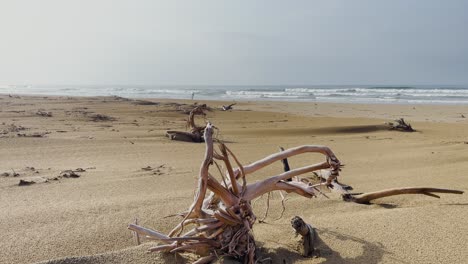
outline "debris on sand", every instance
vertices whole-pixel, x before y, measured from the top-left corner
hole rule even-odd
[[[61,172],[60,173],[59,177],[70,178],[78,178],[81,176],[75,172],[77,171],[70,170],[66,170]]]
[[[145,171],[150,171],[154,169],[150,166],[148,166],[141,169]]]
[[[155,102],[144,100],[136,100],[132,103],[135,105],[157,105],[161,104],[159,102]]]
[[[395,130],[407,132],[413,132],[415,131],[409,123],[406,123],[404,119],[402,118],[395,120],[395,123],[391,122],[386,123],[386,125],[388,125],[390,130]]]
[[[37,183],[36,182],[29,180],[20,180],[19,184],[17,185],[21,186],[25,186],[33,184]]]
[[[29,133],[31,134],[19,133],[16,135],[19,137],[25,137],[38,138],[42,138],[46,136],[48,134],[50,134],[50,132],[43,132],[41,133]]]
[[[7,177],[11,177],[9,176],[16,177],[20,176],[20,174],[15,171],[16,170],[11,169],[12,172],[11,173],[7,172],[5,172],[1,174],[0,175],[0,176]]]
[[[44,117],[52,117],[52,112],[48,112],[40,110],[36,112],[36,115]]]
[[[128,98],[117,96],[112,96],[113,99],[117,101],[131,101],[133,100]]]
[[[152,167],[150,166],[144,167],[141,169],[144,171],[149,171],[153,173],[155,175],[162,175],[166,173],[166,172],[162,170],[170,170],[170,168],[167,168],[165,164],[163,164],[156,167]]]
[[[26,186],[34,184],[46,183],[50,183],[53,181],[59,181],[62,179],[74,178],[78,178],[82,175],[78,174],[79,173],[86,172],[86,169],[80,168],[61,171],[57,176],[40,176],[40,171],[44,171],[43,170],[28,166],[21,170],[21,176],[22,176],[18,184],[20,186]],[[15,177],[20,176],[20,174],[16,173],[12,168],[13,173],[9,173],[7,172],[0,174],[2,176],[8,177],[11,176]],[[51,171],[51,167],[46,170]],[[91,168],[86,168],[89,169]]]
[[[97,122],[114,121],[115,121],[115,118],[107,115],[101,114],[92,114],[88,117],[92,120],[90,121]]]
[[[38,183],[45,183],[49,182],[49,180],[48,178],[40,177],[29,177],[31,178],[21,179],[20,180],[17,186],[26,186]]]
[[[225,106],[225,105],[222,106],[222,110],[225,111],[232,110],[233,108],[231,107],[237,104],[235,103]]]
[[[0,130],[0,134],[4,134],[5,135],[11,133],[16,133],[28,129],[20,125],[10,124],[11,125],[6,125],[6,128],[2,130]],[[4,122],[3,125],[5,125]]]

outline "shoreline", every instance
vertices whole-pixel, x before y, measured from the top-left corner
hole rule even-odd
[[[70,98],[87,100],[95,98],[109,99],[110,98],[120,98],[123,100],[134,100],[132,101],[145,100],[155,102],[182,102],[187,104],[191,104],[196,102],[215,105],[219,108],[224,104],[237,103],[234,107],[243,110],[249,110],[249,107],[256,111],[269,111],[299,115],[316,117],[327,116],[331,117],[350,118],[356,117],[380,119],[389,122],[403,117],[409,121],[424,122],[462,123],[468,120],[468,105],[439,104],[435,105],[431,104],[392,104],[344,103],[322,102],[301,102],[279,101],[244,101],[181,99],[159,98],[131,98],[116,96],[91,96],[35,95],[20,95],[25,97],[29,97],[34,99],[49,98],[63,99]],[[10,96],[7,94],[0,94],[0,98]]]
[[[437,101],[419,101],[415,102],[395,101],[382,101],[381,98],[369,99],[356,99],[352,97],[340,100],[328,99],[275,99],[267,97],[249,98],[212,98],[205,96],[197,97],[195,93],[195,97],[193,100],[205,101],[236,102],[255,102],[257,103],[262,102],[266,103],[270,102],[285,103],[317,103],[324,104],[322,103],[339,104],[350,104],[373,105],[400,105],[423,106],[427,105],[434,106],[445,106],[468,107],[468,100],[464,101],[451,102]],[[0,95],[6,96],[10,95],[33,96],[42,97],[46,96],[65,97],[120,97],[135,100],[192,100],[189,94],[187,94],[187,98],[177,97],[164,97],[142,96],[138,96],[134,97],[130,96],[114,94],[105,95],[101,94],[81,96],[76,94],[72,94],[68,95],[64,93],[62,94],[54,94],[40,93],[36,94],[32,93],[6,93],[0,92]]]

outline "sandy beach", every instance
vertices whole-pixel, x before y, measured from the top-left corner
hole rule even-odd
[[[265,223],[256,223],[253,230],[262,258],[271,258],[273,263],[465,263],[468,258],[468,227],[466,221],[468,217],[468,117],[468,106],[446,105],[386,105],[268,102],[239,102],[232,111],[219,111],[220,107],[228,102],[198,101],[215,109],[208,112],[206,118],[219,128],[218,138],[225,141],[244,165],[278,151],[279,146],[286,148],[307,144],[327,145],[345,165],[339,180],[352,186],[356,192],[366,192],[405,186],[446,188],[465,191],[464,195],[442,194],[440,199],[419,195],[402,195],[379,199],[368,205],[343,202],[338,194],[333,193],[309,199],[292,194],[287,195],[285,213],[280,219],[281,197],[274,193],[270,202],[270,211]],[[57,97],[0,95],[0,249],[0,263],[188,263],[196,259],[192,255],[150,254],[146,252],[151,242],[146,241],[138,247],[127,225],[137,218],[141,225],[167,233],[181,219],[167,216],[186,210],[193,200],[199,166],[203,158],[204,144],[172,141],[165,137],[165,130],[185,130],[186,114],[179,110],[188,108],[194,101],[150,99],[134,100],[117,97]],[[320,240],[318,258],[304,258],[297,252],[298,240],[290,224],[291,218],[297,215],[316,227]],[[401,117],[410,122],[417,131],[410,133],[387,130],[384,123]],[[249,183],[280,173],[283,166],[279,163],[251,176]],[[291,167],[297,167],[323,160],[319,154],[290,159]],[[253,203],[254,211],[259,218],[265,213],[266,196]],[[26,186],[18,186],[22,179]],[[28,185],[28,181],[38,182]]]

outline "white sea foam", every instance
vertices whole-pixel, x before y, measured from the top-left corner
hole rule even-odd
[[[6,85],[0,85],[0,93],[7,94],[30,94],[76,96],[108,96],[113,95],[134,98],[162,98],[189,99],[194,95],[195,99],[249,100],[273,100],[296,101],[337,102],[358,103],[415,103],[444,104],[468,104],[468,87],[439,87],[435,86],[397,87],[347,86],[220,86],[113,86],[109,85],[103,86],[64,86]]]

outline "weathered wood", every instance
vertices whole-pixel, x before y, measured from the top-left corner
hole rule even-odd
[[[187,120],[187,125],[189,128],[189,132],[185,131],[174,131],[172,130],[166,131],[166,135],[169,139],[173,140],[189,142],[195,142],[200,143],[204,141],[203,134],[206,126],[197,126],[195,122],[195,116],[200,115],[204,116],[206,115],[203,110],[206,108],[206,105],[202,106],[197,106],[190,111],[189,116]]]
[[[287,158],[283,159],[282,158],[283,168],[284,172],[290,171],[290,168],[289,163]],[[282,147],[280,147],[280,152],[284,151],[284,148]],[[287,181],[292,181],[292,179],[288,179]]]
[[[368,193],[364,193],[352,194],[350,193],[341,195],[344,201],[354,202],[362,204],[369,204],[373,200],[377,199],[396,195],[409,194],[421,194],[437,198],[441,197],[432,193],[445,193],[458,194],[462,194],[465,192],[458,190],[431,188],[409,187],[405,187],[403,188],[396,188],[379,191]]]
[[[236,103],[232,103],[234,104],[226,105],[228,106],[223,105],[222,108],[223,112],[224,111],[232,110],[232,106],[236,105]]]
[[[340,162],[329,148],[322,146],[301,146],[272,155],[246,166],[242,166],[239,160],[225,144],[218,142],[220,153],[214,150],[213,130],[214,126],[208,123],[203,134],[206,147],[205,156],[200,167],[198,185],[193,202],[188,211],[181,214],[184,218],[167,236],[155,231],[131,224],[128,228],[151,239],[162,241],[165,245],[150,248],[150,251],[167,251],[174,252],[183,251],[194,252],[202,256],[198,263],[204,263],[225,256],[233,257],[250,264],[255,263],[256,259],[255,252],[256,246],[252,231],[256,218],[251,205],[252,200],[266,193],[277,190],[292,192],[308,198],[316,196],[319,192],[312,186],[303,182],[287,181],[293,177],[322,169],[331,169],[333,177],[337,178],[340,167]],[[271,164],[291,156],[309,152],[320,153],[326,155],[326,161],[284,172],[253,184],[247,184],[246,176]],[[223,162],[226,169],[226,177],[219,181],[209,173],[209,168],[217,160]],[[185,226],[193,226],[185,234],[181,235]],[[234,160],[238,167],[234,169],[231,164],[230,157]],[[206,193],[211,190],[211,194]]]
[[[394,121],[396,123],[390,122],[388,122],[387,125],[388,125],[390,130],[397,130],[407,132],[413,132],[415,131],[409,123],[406,123],[404,119],[402,118],[401,118]]]
[[[315,250],[316,237],[316,233],[313,227],[309,224],[305,223],[303,219],[298,216],[296,216],[292,218],[291,223],[292,227],[293,227],[297,234],[301,235],[302,239],[301,243],[302,242],[301,254],[306,257],[312,256],[314,254]]]

